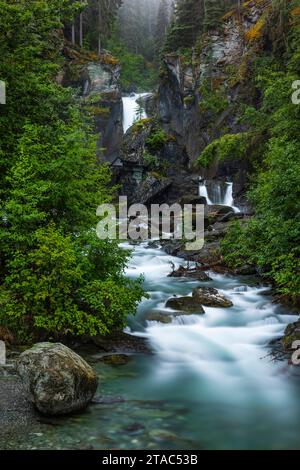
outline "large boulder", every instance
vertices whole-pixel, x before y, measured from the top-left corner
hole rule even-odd
[[[196,288],[193,292],[193,300],[203,305],[208,307],[212,307],[229,308],[233,306],[233,304],[231,301],[221,294],[216,289],[212,288]]]
[[[83,410],[93,398],[97,389],[98,381],[93,369],[78,355],[62,344],[42,343],[38,343],[33,348],[24,352],[20,357],[17,364],[17,371],[22,380],[29,398],[39,412],[46,415],[65,415]]]

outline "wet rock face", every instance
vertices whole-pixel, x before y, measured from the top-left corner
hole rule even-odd
[[[45,415],[65,415],[80,411],[86,408],[92,399],[97,389],[98,380],[93,370],[81,357],[65,346],[61,344],[43,343],[38,343],[33,348],[24,352],[20,357],[17,364],[17,371],[22,381],[28,397],[38,411]]]
[[[88,83],[85,83],[84,89],[83,91],[84,95],[95,93],[110,92],[115,91],[119,92],[119,87],[118,83],[120,70],[119,66],[114,67],[106,65],[102,63],[95,63],[91,62],[86,65],[86,70],[87,76],[86,78]]]
[[[63,85],[73,87],[78,89],[85,105],[87,106],[92,115],[94,115],[96,132],[99,136],[98,144],[99,154],[107,160],[112,161],[118,156],[123,136],[123,113],[122,96],[119,82],[120,76],[120,66],[116,60],[107,52],[103,52],[101,55],[89,53],[69,44],[64,48],[64,52],[67,62],[61,81]]]
[[[155,116],[157,112],[157,95],[154,93],[150,93],[146,95],[141,97],[137,100],[137,103],[141,105],[145,110],[146,111],[146,115],[150,118]]]
[[[118,156],[123,136],[123,110],[122,97],[119,85],[120,66],[114,67],[99,63],[89,63],[86,67],[86,79],[84,84],[83,95],[87,104],[91,109],[95,116],[96,131],[99,135],[98,146],[99,149],[104,149],[104,155],[108,161],[112,161]]]
[[[186,169],[187,163],[186,155],[182,148],[178,146],[176,140],[171,136],[167,136],[171,139],[161,144],[161,148],[154,150],[149,149],[148,140],[156,133],[162,131],[160,126],[153,118],[146,118],[135,124],[127,131],[123,139],[120,153],[121,167],[114,170],[115,182],[120,188],[120,194],[127,195],[129,204],[140,203],[147,205],[155,203],[163,204],[164,203],[172,204],[178,202],[183,195],[187,194],[195,200],[198,196],[199,188],[199,178],[192,174]],[[152,157],[158,162],[158,167],[153,167],[147,158],[151,152]]]
[[[247,79],[248,65],[255,56],[253,46],[247,39],[247,34],[265,14],[264,2],[249,1],[240,19],[231,12],[224,18],[220,27],[216,30],[211,30],[203,39],[201,50],[195,49],[188,60],[179,54],[170,54],[165,56],[161,76],[158,98],[159,117],[165,131],[176,137],[179,146],[183,148],[188,157],[189,166],[193,166],[205,148],[214,140],[228,133],[233,134],[243,132],[248,128],[239,122],[239,111],[236,104],[245,101],[251,106],[257,106],[257,96],[251,88]],[[244,207],[247,214],[251,209],[245,199],[248,182],[248,174],[252,164],[246,158],[241,161],[233,157],[224,161],[216,161],[208,168],[198,169],[203,177],[207,179],[230,180],[234,182],[234,198],[238,205]],[[216,110],[210,109],[207,105],[206,95],[211,92],[220,92],[226,105]],[[263,38],[259,47],[264,47]],[[212,84],[210,89],[207,84]]]

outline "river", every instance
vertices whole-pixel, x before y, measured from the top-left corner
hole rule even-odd
[[[205,315],[178,316],[172,324],[166,325],[144,321],[145,312],[164,309],[165,301],[173,295],[189,295],[194,287],[202,284],[197,281],[167,277],[172,262],[178,267],[183,261],[166,254],[159,248],[151,248],[145,243],[136,246],[124,245],[134,250],[127,274],[134,279],[142,273],[145,277],[145,288],[151,297],[141,303],[136,318],[130,320],[130,333],[146,336],[156,354],[150,355],[133,355],[127,365],[115,367],[102,363],[96,353],[86,356],[96,369],[100,379],[99,394],[112,398],[111,404],[91,406],[85,413],[62,419],[47,419],[39,430],[34,429],[18,444],[14,443],[15,448],[69,449],[76,448],[111,449],[277,449],[300,448],[299,430],[300,416],[299,383],[296,370],[284,362],[274,363],[268,355],[270,341],[281,336],[287,324],[296,320],[282,306],[273,304],[269,296],[264,295],[266,288],[257,286],[251,278],[227,277],[210,273],[213,280],[202,285],[216,287],[233,301],[234,307],[230,309],[205,308]]]

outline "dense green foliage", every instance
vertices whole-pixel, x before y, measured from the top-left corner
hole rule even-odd
[[[165,144],[167,144],[170,140],[170,136],[168,136],[164,130],[160,128],[154,130],[151,134],[146,141],[147,148],[152,152],[159,152]]]
[[[119,9],[122,3],[122,0],[81,0],[83,1],[74,0],[69,2],[73,7],[73,13],[71,19],[65,23],[65,34],[68,39],[79,45],[84,47],[89,50],[99,51],[101,48],[105,47],[109,38]]]
[[[213,142],[206,147],[202,153],[199,159],[199,163],[201,167],[208,168],[215,161],[221,162],[225,160],[239,160],[243,159],[250,145],[251,139],[251,133],[244,132],[246,133],[232,134],[226,134],[218,139],[213,140]]]
[[[0,35],[0,78],[7,83],[7,104],[0,109],[0,325],[10,327],[20,339],[60,338],[67,335],[104,334],[117,327],[123,327],[128,313],[133,313],[143,294],[140,283],[131,283],[122,275],[129,254],[119,249],[115,242],[98,240],[95,233],[97,205],[110,200],[110,173],[107,167],[97,163],[95,137],[87,116],[83,115],[70,91],[54,82],[63,62],[59,49],[63,40],[59,29],[72,15],[69,1],[54,0],[48,1],[25,0],[10,2],[0,0]]]
[[[169,29],[165,49],[166,52],[172,52],[192,47],[196,44],[198,38],[200,38],[203,33],[212,28],[215,28],[219,23],[223,13],[231,6],[235,4],[234,0],[177,0],[175,3],[175,11],[173,21]]]
[[[283,294],[291,297],[298,302],[300,298],[300,141],[300,106],[292,103],[292,85],[295,80],[299,80],[300,32],[300,10],[298,1],[287,2],[277,1],[269,25],[277,35],[276,47],[271,54],[265,54],[256,62],[254,79],[257,87],[263,94],[263,101],[259,110],[247,110],[254,132],[259,136],[264,146],[264,158],[257,171],[256,178],[249,196],[254,204],[256,215],[246,226],[234,225],[223,244],[223,252],[229,265],[238,266],[248,261],[258,267],[260,272],[275,283]]]
[[[121,87],[124,92],[141,91],[152,91],[156,86],[158,79],[158,72],[154,65],[150,62],[141,54],[131,52],[130,50],[120,38],[119,32],[116,28],[111,38],[108,42],[108,48],[119,61],[121,66]]]

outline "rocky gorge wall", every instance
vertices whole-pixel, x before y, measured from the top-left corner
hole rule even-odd
[[[188,158],[188,167],[193,171],[197,171],[205,179],[225,179],[233,181],[235,199],[242,205],[246,205],[245,196],[251,164],[247,156],[242,160],[233,154],[222,161],[217,158],[207,167],[199,166],[198,159],[205,148],[215,140],[226,134],[236,134],[247,131],[248,125],[240,122],[240,103],[255,107],[259,106],[259,95],[251,84],[251,69],[253,61],[258,52],[267,48],[269,39],[265,32],[265,28],[271,9],[271,2],[267,0],[253,0],[243,4],[241,13],[234,9],[225,15],[219,28],[207,33],[189,54],[168,54],[163,61],[158,94],[158,116],[165,132],[175,137],[178,145],[184,149]]]
[[[95,53],[88,52],[73,45],[66,43],[63,50],[63,54],[65,58],[65,65],[60,77],[61,82],[65,86],[76,88],[83,105],[86,109],[92,115],[95,122],[95,130],[98,136],[98,147],[99,157],[111,162],[118,157],[123,135],[123,123],[122,125],[123,114],[122,95],[119,81],[120,79],[120,66],[117,60],[109,53],[104,51],[99,55]]]
[[[242,5],[241,11],[232,10],[224,16],[219,27],[204,34],[193,49],[179,53],[168,54],[164,57],[161,69],[158,93],[146,105],[149,111],[148,118],[136,125],[127,133],[120,154],[124,167],[118,170],[118,181],[122,187],[123,194],[128,194],[132,201],[150,202],[158,198],[163,202],[173,203],[189,196],[195,199],[199,194],[198,182],[199,176],[211,183],[229,181],[233,183],[234,202],[247,214],[251,214],[252,210],[246,198],[249,176],[252,170],[251,152],[244,151],[242,157],[233,150],[223,159],[216,154],[207,166],[200,163],[199,157],[211,144],[224,136],[237,136],[248,132],[250,124],[241,119],[243,107],[250,106],[259,109],[261,96],[253,83],[251,74],[254,60],[262,51],[266,51],[270,45],[267,24],[272,9],[270,0],[250,0]],[[139,177],[133,176],[134,172],[139,173]],[[156,145],[151,145],[156,139]]]

